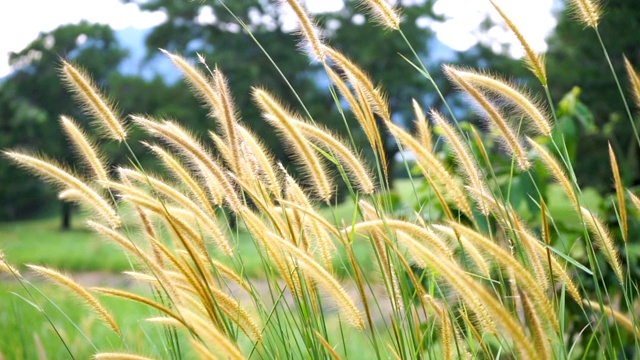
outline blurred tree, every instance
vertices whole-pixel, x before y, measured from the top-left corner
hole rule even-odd
[[[195,60],[197,53],[204,55],[210,64],[217,63],[229,79],[236,99],[236,104],[245,122],[261,135],[281,162],[288,163],[282,144],[274,134],[267,124],[263,121],[249,94],[250,87],[257,85],[265,87],[282,98],[284,102],[303,114],[302,108],[294,93],[260,49],[238,24],[237,20],[224,8],[221,1],[122,0],[135,3],[143,10],[161,10],[167,13],[167,20],[153,30],[147,41],[150,56],[156,56],[160,47]],[[399,54],[412,58],[410,50],[397,32],[390,32],[367,21],[356,1],[346,1],[345,6],[337,12],[317,15],[322,33],[329,44],[337,46],[368,72],[376,82],[382,82],[388,93],[394,119],[411,127],[411,96],[422,100],[432,90],[429,85]],[[335,129],[345,129],[328,88],[328,81],[321,67],[298,50],[294,27],[297,19],[285,10],[286,6],[273,1],[250,0],[225,2],[227,7],[249,28],[255,37],[281,69],[315,120]],[[432,10],[433,0],[407,1],[403,13],[405,20],[402,24],[402,30],[417,52],[425,59],[429,56],[427,45],[432,33],[419,20],[436,18]],[[387,150],[389,160],[398,150],[394,143],[388,143]],[[355,141],[363,141],[364,137],[353,127]]]
[[[44,129],[49,115],[43,110],[18,94],[13,82],[7,81],[0,85],[0,148],[36,146],[41,145],[46,133]],[[18,169],[4,159],[0,163],[0,199],[0,220],[11,220],[32,215],[51,199],[51,194],[47,195],[47,185],[27,172]]]
[[[108,94],[117,101],[118,111],[126,116],[133,114],[141,114],[155,118],[176,119],[189,124],[188,127],[203,128],[211,124],[211,120],[207,118],[207,111],[199,105],[198,100],[185,90],[185,85],[180,82],[168,84],[159,76],[149,80],[136,76],[127,76],[117,73],[110,76],[108,82]],[[128,129],[128,137],[127,142],[146,171],[160,171],[161,167],[145,146],[140,142],[150,140],[144,131],[132,125]],[[130,154],[122,149],[115,142],[101,143],[101,147],[106,153],[110,161],[114,164],[129,166],[130,162]]]
[[[104,86],[108,75],[116,71],[119,63],[126,55],[126,51],[120,47],[111,28],[105,25],[98,25],[82,22],[76,25],[68,25],[62,26],[48,33],[42,33],[22,51],[10,54],[10,64],[15,70],[4,82],[0,94],[0,128],[3,134],[0,138],[0,147],[17,147],[44,153],[66,164],[72,164],[73,159],[60,128],[58,119],[61,114],[69,115],[79,121],[83,127],[88,127],[88,119],[81,113],[79,106],[61,83],[59,75],[59,66],[61,58],[81,64],[91,75],[99,86]],[[0,179],[3,185],[0,189],[0,196],[3,200],[0,210],[0,219],[12,219],[29,215],[50,205],[54,198],[53,194],[45,192],[37,180],[4,161],[0,165]],[[66,202],[63,206],[62,228],[68,228],[70,224],[71,208]]]
[[[623,175],[627,174],[626,183],[640,184],[640,175],[638,159],[638,145],[632,132],[620,96],[606,60],[594,31],[575,21],[572,15],[565,11],[559,14],[559,21],[555,31],[549,40],[549,50],[547,56],[549,81],[553,97],[556,103],[576,85],[581,89],[580,100],[593,112],[595,127],[583,127],[577,146],[578,161],[574,164],[576,171],[585,184],[607,189],[611,186],[611,176],[607,152],[607,141],[611,141],[617,152]],[[616,72],[625,90],[629,89],[623,62],[624,54],[636,68],[640,68],[640,44],[636,36],[640,31],[640,2],[633,0],[608,0],[604,7],[604,15],[598,26]],[[630,104],[637,121],[638,109],[634,109],[631,101]]]

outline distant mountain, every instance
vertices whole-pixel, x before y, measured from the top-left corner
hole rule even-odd
[[[141,29],[130,27],[122,30],[115,31],[116,36],[121,45],[129,51],[129,56],[123,60],[119,67],[119,71],[123,74],[128,75],[137,75],[147,79],[151,79],[158,75],[164,79],[167,83],[173,83],[179,79],[181,75],[169,59],[158,51],[158,55],[146,60],[147,50],[145,44],[145,39],[151,33],[152,28]]]

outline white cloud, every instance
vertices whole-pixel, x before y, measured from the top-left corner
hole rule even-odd
[[[517,40],[511,31],[507,29],[502,18],[488,1],[468,0],[438,0],[434,6],[434,11],[445,16],[447,20],[443,23],[433,22],[432,26],[439,40],[458,51],[465,51],[480,42],[490,45],[495,50],[499,49],[499,44],[511,44],[510,54],[515,57],[521,57],[523,52]],[[495,2],[518,28],[529,44],[535,51],[544,52],[547,48],[545,38],[555,26],[556,21],[551,12],[553,0],[504,0]],[[486,35],[479,34],[478,26],[488,17],[499,26],[490,29]]]
[[[32,41],[36,39],[39,33],[51,31],[63,24],[75,24],[84,19],[94,23],[108,24],[116,30],[131,27],[145,28],[153,26],[163,21],[165,16],[162,12],[140,12],[135,4],[124,4],[119,0],[30,0],[12,1],[2,0],[0,4],[0,33],[2,37],[0,44],[0,77],[9,74],[8,56],[9,52],[17,52],[25,48]]]
[[[344,6],[343,0],[320,0],[322,1],[314,0],[306,0],[305,4],[308,11],[313,14],[327,12],[333,12],[341,10]]]

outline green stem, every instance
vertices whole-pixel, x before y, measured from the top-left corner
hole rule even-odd
[[[627,101],[624,95],[624,92],[614,68],[607,50],[602,39],[599,31],[596,26],[595,32],[606,59],[609,67],[614,79],[618,90],[624,105],[625,111],[631,124],[636,141],[640,146],[640,137],[637,129]]]

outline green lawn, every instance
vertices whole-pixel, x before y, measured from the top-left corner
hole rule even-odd
[[[142,321],[146,317],[154,316],[147,307],[136,303],[106,297],[102,298],[103,306],[116,311],[112,312],[123,333],[123,339],[119,338],[116,334],[99,321],[97,316],[59,287],[36,281],[37,289],[25,283],[26,289],[16,281],[9,281],[3,277],[0,281],[0,327],[2,331],[0,338],[0,357],[7,359],[41,359],[37,352],[42,351],[48,359],[71,359],[67,346],[76,359],[87,359],[98,350],[105,351],[121,351],[125,345],[136,347],[129,350],[143,354],[160,355],[160,350],[154,348],[153,344],[161,345],[162,335],[157,327]],[[47,295],[39,294],[38,290]]]
[[[0,223],[0,249],[5,253],[7,261],[16,265],[31,263],[52,266],[57,268],[75,272],[100,270],[105,271],[120,271],[130,268],[127,260],[118,249],[104,241],[100,240],[97,236],[82,225],[80,216],[76,219],[71,230],[67,231],[60,230],[58,216],[48,218],[6,223]]]
[[[97,316],[55,285],[39,282],[34,283],[37,289],[27,284],[28,291],[15,281],[10,282],[0,276],[0,328],[2,332],[0,339],[0,359],[43,359],[38,353],[44,353],[47,359],[87,359],[97,352],[130,352],[159,359],[170,359],[170,346],[166,339],[162,327],[148,323],[143,319],[158,316],[158,313],[143,305],[124,300],[107,297],[100,297],[102,303],[110,312],[120,327],[123,337],[119,337],[102,323]],[[348,327],[341,326],[338,316],[330,315],[327,319],[327,331],[330,343],[339,345],[336,350],[342,354],[346,353],[353,359],[369,359],[376,356],[366,334]],[[194,357],[187,352],[183,335],[179,333],[179,345],[182,345],[182,355],[186,360]],[[380,348],[380,352],[386,358],[390,356],[387,348]],[[241,341],[242,346],[247,347],[247,352],[252,345],[245,341]],[[389,338],[387,333],[381,333],[380,340]],[[141,288],[134,291],[138,293],[146,291]],[[39,294],[38,290],[46,295]]]
[[[0,249],[5,253],[7,261],[12,264],[23,268],[23,264],[31,263],[50,266],[71,272],[99,271],[118,272],[131,269],[129,261],[120,250],[84,227],[84,216],[76,214],[71,231],[60,231],[59,218],[55,215],[47,218],[32,220],[4,223],[0,223]],[[254,244],[247,233],[240,230],[231,235],[235,238],[238,253],[243,254],[245,273],[251,276],[259,276],[262,272],[262,266]],[[329,219],[350,224],[354,214],[354,204],[350,199],[336,206],[323,208],[321,212]],[[406,180],[397,180],[396,187],[400,198],[411,199],[413,195],[410,183]],[[356,244],[356,252],[366,251],[367,247]]]
[[[125,341],[119,338],[103,325],[97,318],[59,287],[34,279],[37,289],[25,283],[26,289],[15,279],[4,274],[0,278],[0,328],[3,334],[0,338],[0,358],[13,359],[38,359],[39,346],[49,359],[70,358],[64,344],[70,348],[75,358],[80,359],[89,358],[97,349],[101,351],[122,351],[125,344],[138,346],[127,350],[161,358],[169,356],[163,348],[163,336],[159,329],[142,321],[146,317],[157,316],[146,307],[127,301],[103,297],[104,305],[111,310],[123,330]],[[31,263],[53,267],[75,275],[97,272],[104,275],[132,269],[128,259],[115,245],[101,239],[83,226],[84,216],[76,214],[71,231],[60,231],[59,218],[55,215],[46,218],[6,223],[0,223],[0,247],[9,263],[24,271],[24,264]],[[241,228],[231,235],[236,245],[236,251],[243,256],[232,259],[220,258],[256,281],[265,277],[264,266],[252,238]],[[331,221],[335,220],[349,224],[354,216],[354,203],[349,200],[337,206],[322,208],[321,212]],[[353,247],[355,255],[365,271],[376,268],[370,256],[370,245],[365,242],[354,242]],[[363,359],[373,354],[362,353],[365,337],[348,334],[347,351],[362,354]],[[346,255],[342,252],[337,255],[334,270],[340,276],[346,276]],[[412,191],[407,181],[400,180],[396,186],[402,198],[412,197]],[[339,330],[329,332],[338,336]],[[49,299],[40,294],[38,290],[45,294]],[[55,334],[54,325],[60,334]]]

